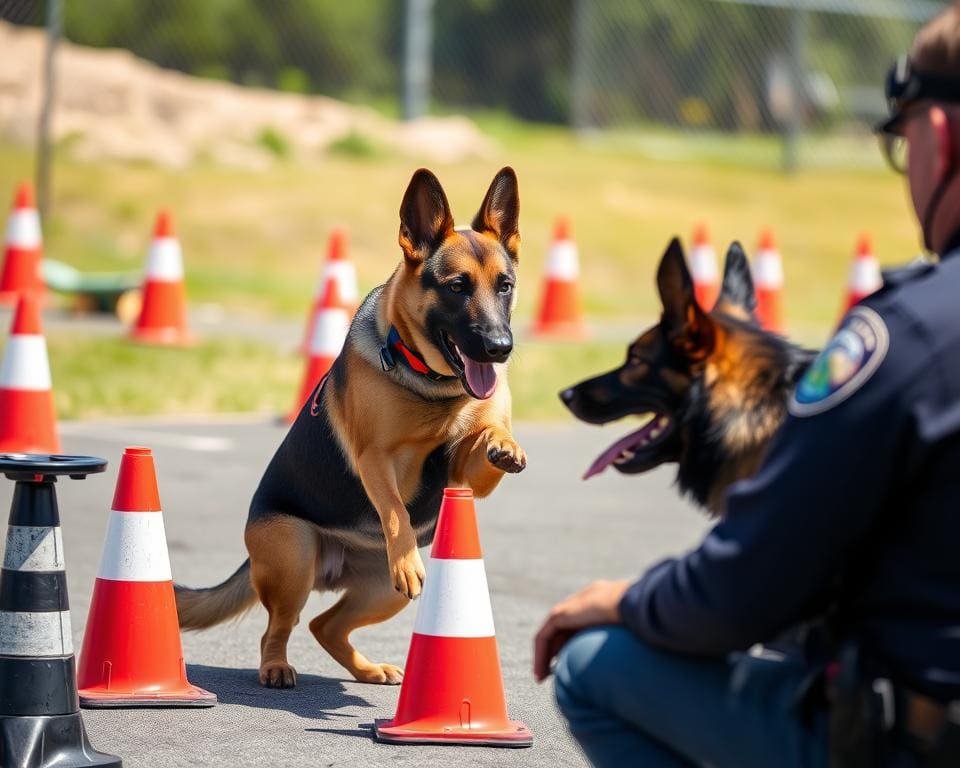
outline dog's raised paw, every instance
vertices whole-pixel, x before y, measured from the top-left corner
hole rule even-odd
[[[518,444],[512,441],[504,440],[491,443],[487,450],[487,457],[489,462],[496,467],[507,473],[517,473],[526,468],[527,458],[525,452]]]
[[[418,551],[414,548],[411,552],[399,558],[391,564],[392,577],[394,588],[409,599],[414,599],[421,594],[425,577],[425,569]]]
[[[263,664],[260,668],[259,677],[261,685],[272,688],[292,688],[296,686],[296,671],[292,666],[284,662],[277,661]]]

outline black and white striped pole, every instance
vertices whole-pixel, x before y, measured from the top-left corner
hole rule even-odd
[[[0,472],[16,482],[7,532],[3,566],[0,576],[0,768],[45,768],[75,766],[122,766],[120,758],[96,751],[88,741],[80,713],[62,541],[55,485],[57,475],[80,479],[89,474],[104,472],[106,460],[90,457],[0,454]]]

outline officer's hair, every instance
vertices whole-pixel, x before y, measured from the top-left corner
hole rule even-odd
[[[960,0],[957,0],[924,25],[915,38],[910,56],[912,64],[917,71],[932,75],[938,75],[954,78],[960,73]]]

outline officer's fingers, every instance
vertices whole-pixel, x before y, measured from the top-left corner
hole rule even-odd
[[[575,620],[584,602],[581,592],[567,598],[554,606],[548,617],[548,621],[552,622],[557,628],[565,628],[570,627]]]
[[[571,638],[576,632],[572,630],[562,630],[557,632],[551,637],[549,650],[551,660],[556,657],[557,657],[563,647]]]
[[[555,629],[550,635],[541,637],[537,635],[539,643],[535,647],[534,671],[537,682],[541,682],[550,676],[552,663],[564,646],[577,631],[573,630]]]
[[[533,670],[535,678],[538,682],[543,681],[550,673],[550,664],[555,653],[553,649],[555,635],[558,629],[551,614],[536,635],[534,641],[534,659]]]

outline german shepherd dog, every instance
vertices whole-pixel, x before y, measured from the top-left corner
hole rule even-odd
[[[526,454],[511,435],[511,404],[505,369],[514,344],[510,326],[520,240],[518,183],[509,166],[497,173],[470,227],[456,230],[445,193],[435,175],[423,168],[414,174],[401,203],[399,241],[404,259],[387,282],[369,293],[358,311],[332,370],[303,408],[267,468],[252,501],[244,536],[250,558],[226,581],[209,589],[176,588],[181,627],[200,630],[240,614],[260,600],[270,616],[261,644],[260,683],[270,687],[294,687],[297,675],[287,659],[287,641],[312,590],[343,592],[337,603],[308,623],[310,631],[322,647],[360,682],[397,684],[403,671],[392,664],[368,662],[348,641],[352,630],[389,619],[420,594],[426,573],[417,548],[432,539],[444,486],[470,487],[479,498],[492,493],[505,472],[516,473],[526,468]]]
[[[626,362],[619,367],[560,392],[560,398],[578,419],[601,425],[634,414],[649,418],[644,426],[614,443],[595,460],[584,476],[586,480],[610,466],[625,474],[643,473],[665,463],[678,463],[677,484],[682,494],[689,495],[712,515],[722,515],[727,486],[754,473],[761,462],[767,445],[786,417],[788,396],[817,353],[794,345],[779,335],[760,329],[755,317],[756,299],[747,259],[739,243],[733,243],[726,256],[722,286],[716,306],[708,313],[698,305],[680,241],[674,238],[663,255],[657,272],[657,284],[663,309],[661,320],[628,346]]]

